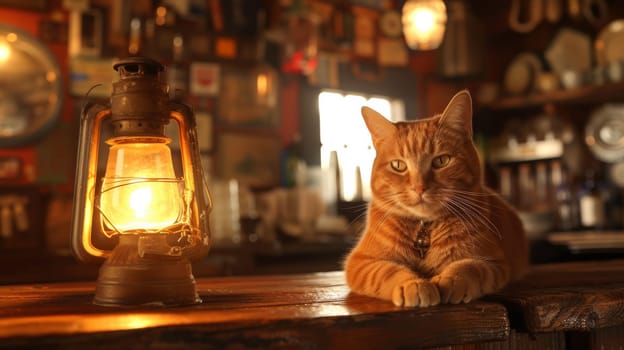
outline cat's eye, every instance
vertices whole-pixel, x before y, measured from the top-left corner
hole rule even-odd
[[[451,159],[450,155],[448,155],[444,154],[446,155],[441,155],[434,158],[432,162],[432,167],[436,169],[442,168],[449,164],[449,163]]]
[[[392,160],[390,164],[393,170],[400,173],[405,172],[407,169],[407,165],[404,161],[400,160],[396,159],[398,160]]]

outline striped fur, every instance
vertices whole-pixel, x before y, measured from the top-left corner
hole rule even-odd
[[[484,185],[477,151],[472,140],[472,104],[470,94],[464,90],[454,96],[443,113],[432,118],[406,122],[391,123],[370,108],[363,107],[362,113],[373,140],[377,155],[373,165],[371,184],[373,196],[368,209],[366,227],[358,243],[346,258],[344,267],[348,283],[353,292],[388,300],[399,306],[429,306],[441,303],[456,303],[467,302],[501,289],[511,280],[519,278],[528,267],[528,245],[520,220],[511,207],[498,195]],[[421,259],[413,246],[423,221],[427,223],[431,242],[428,253]],[[399,171],[391,164],[398,159],[401,170],[404,163],[406,170]]]

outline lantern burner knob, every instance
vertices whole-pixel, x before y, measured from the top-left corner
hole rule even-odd
[[[158,78],[158,74],[166,69],[160,62],[146,57],[130,57],[119,61],[113,65],[115,71],[119,72],[121,79],[132,78],[142,78],[148,76],[152,76]]]

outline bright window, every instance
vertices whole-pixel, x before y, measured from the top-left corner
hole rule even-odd
[[[329,169],[332,165],[332,153],[335,152],[340,172],[341,199],[348,201],[363,199],[370,200],[370,178],[372,165],[375,155],[370,134],[366,127],[361,114],[361,107],[366,105],[376,110],[390,120],[397,121],[406,119],[402,101],[380,96],[367,96],[359,94],[333,91],[328,90],[320,93],[318,98],[320,118],[321,164],[323,169]]]

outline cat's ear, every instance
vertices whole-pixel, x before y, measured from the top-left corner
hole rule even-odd
[[[374,144],[377,148],[378,143],[385,139],[389,139],[392,138],[395,131],[395,127],[393,123],[387,119],[382,115],[376,111],[368,107],[364,106],[361,108],[361,112],[366,125],[371,134]]]
[[[471,140],[473,135],[472,124],[472,101],[470,93],[466,90],[462,90],[456,94],[450,101],[442,114],[440,121],[440,124],[466,134]]]

